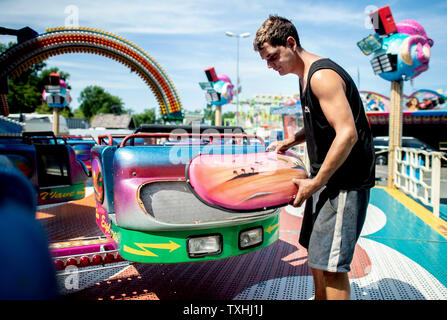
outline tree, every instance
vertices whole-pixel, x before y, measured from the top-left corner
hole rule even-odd
[[[222,118],[234,118],[236,116],[235,112],[229,111],[227,112],[225,112],[222,116]]]
[[[7,99],[10,113],[29,113],[33,112],[44,113],[52,113],[52,108],[48,106],[42,97],[42,93],[49,80],[49,75],[53,72],[59,73],[66,82],[70,76],[68,73],[61,71],[57,68],[43,69],[47,66],[45,62],[39,62],[41,63],[34,64],[15,78],[9,78],[9,92],[7,95]],[[11,41],[8,45],[0,44],[0,53],[10,48],[16,44]],[[62,109],[61,115],[68,116],[72,113],[68,106]],[[66,86],[70,89],[68,82]]]
[[[125,112],[124,108],[124,104],[120,97],[114,96],[107,92],[101,87],[97,86],[88,86],[80,93],[80,97],[78,99],[80,103],[79,108],[83,115],[88,118],[93,118],[97,114],[104,113],[108,113],[121,114]]]
[[[207,120],[211,120],[211,125],[214,125],[215,123],[215,106],[214,108],[211,104],[207,104],[206,108],[204,110],[204,119]]]
[[[151,124],[156,122],[156,113],[155,108],[150,108],[152,109],[145,109],[143,113],[133,115],[133,119],[134,119],[136,123],[136,127],[138,127],[142,124]]]

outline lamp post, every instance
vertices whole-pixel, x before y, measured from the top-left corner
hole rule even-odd
[[[240,34],[236,34],[232,32],[226,32],[225,34],[230,37],[235,37],[237,40],[237,54],[236,75],[237,76],[236,83],[236,101],[237,99],[236,106],[236,125],[239,125],[239,92],[240,88],[239,83],[239,39],[241,38],[245,38],[251,35],[248,32]]]

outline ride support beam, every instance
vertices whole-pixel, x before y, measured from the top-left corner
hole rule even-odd
[[[401,146],[402,134],[402,110],[403,88],[403,80],[397,81],[391,81],[391,99],[390,104],[389,127],[389,141],[388,164],[388,188],[395,188],[394,181],[394,172],[396,164],[395,158],[396,148]]]
[[[215,125],[217,126],[221,126],[222,124],[222,114],[221,107],[223,106],[218,105],[216,106],[215,117]]]
[[[6,95],[4,94],[0,94],[0,115],[7,116],[9,115],[9,110],[7,102]]]
[[[60,110],[57,108],[53,108],[53,131],[55,136],[59,135],[59,116]]]

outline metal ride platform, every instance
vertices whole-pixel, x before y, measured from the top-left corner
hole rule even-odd
[[[106,242],[95,222],[95,201],[91,188],[87,188],[86,198],[59,205],[39,207],[36,217],[47,231],[52,248],[70,246],[65,240],[70,239],[77,242],[72,245],[96,244],[103,257],[108,253],[115,254],[115,260],[94,266],[60,270],[57,276],[61,295],[64,300],[257,300],[305,300],[313,298],[313,281],[307,262],[307,251],[297,243],[302,219],[301,209],[288,206],[280,210],[280,239],[271,246],[239,256],[220,260],[177,264],[147,264],[131,263],[117,259],[116,252],[104,248]],[[372,191],[366,221],[355,252],[349,275],[351,286],[351,299],[358,300],[447,300],[447,222],[432,216],[430,212],[413,200],[398,191],[376,186]]]

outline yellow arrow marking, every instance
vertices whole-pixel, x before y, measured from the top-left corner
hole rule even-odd
[[[170,240],[170,242],[168,243],[153,244],[149,243],[134,243],[135,245],[141,249],[141,250],[136,249],[129,247],[125,245],[124,246],[123,248],[125,252],[131,253],[136,255],[151,256],[159,256],[145,248],[163,249],[171,250],[169,251],[171,252],[181,247],[181,246],[174,242]]]
[[[279,222],[273,225],[269,225],[266,229],[266,232],[269,233],[270,233],[276,228],[279,226]]]

